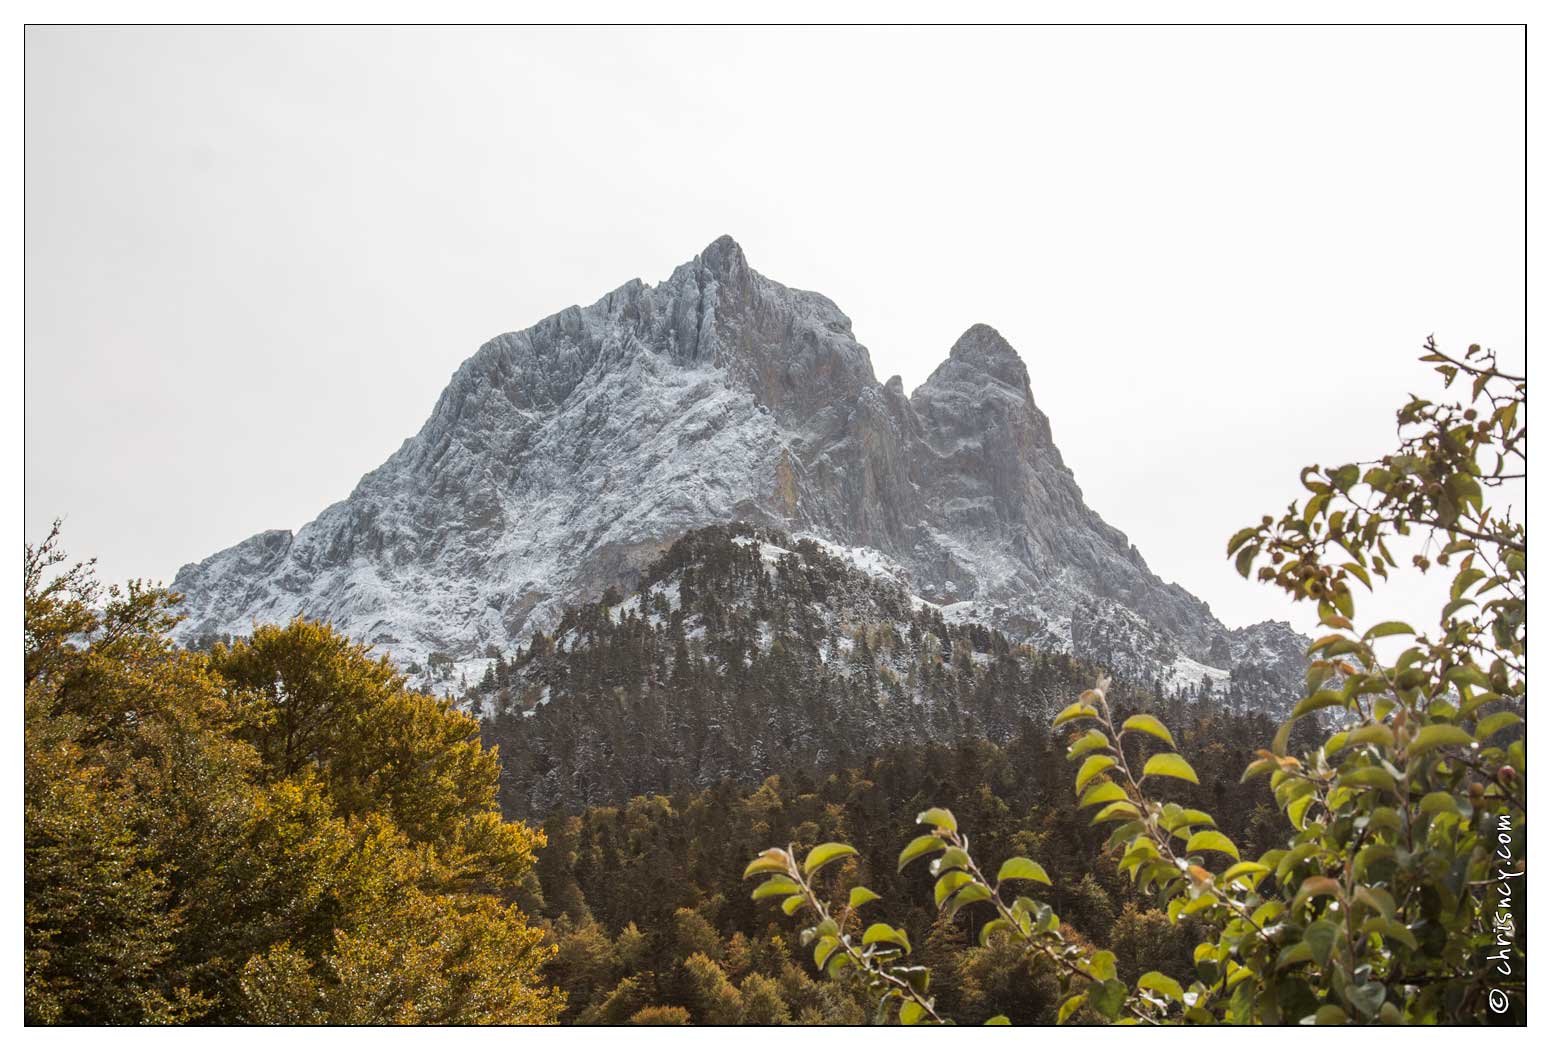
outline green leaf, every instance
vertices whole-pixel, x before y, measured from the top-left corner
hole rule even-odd
[[[990,1026],[1007,1026],[1011,1025],[1010,1021],[1006,1015],[996,1015],[986,1021],[983,1025]]]
[[[993,896],[989,888],[977,882],[971,882],[957,890],[946,903],[945,915],[950,918],[954,915],[964,906],[976,902],[988,900]]]
[[[1439,813],[1445,813],[1457,814],[1461,812],[1459,803],[1451,793],[1443,791],[1434,791],[1426,795],[1421,801],[1419,808],[1421,813],[1425,815],[1431,815]]]
[[[852,888],[849,894],[848,907],[854,910],[872,901],[879,900],[882,896],[864,886],[857,886]]]
[[[912,950],[906,933],[902,930],[881,922],[871,924],[865,931],[863,935],[863,945],[869,945],[879,943],[886,943],[898,945],[908,953]]]
[[[1390,727],[1382,723],[1370,723],[1355,730],[1348,734],[1344,743],[1346,747],[1354,747],[1365,744],[1376,744],[1386,749],[1393,747],[1395,741],[1393,732]]]
[[[1371,866],[1381,863],[1392,861],[1396,855],[1396,847],[1390,844],[1380,843],[1371,843],[1359,851],[1353,860],[1352,869],[1355,877],[1359,879],[1365,879]]]
[[[1378,788],[1391,792],[1395,790],[1395,778],[1380,766],[1366,766],[1349,771],[1338,776],[1335,783],[1337,787]]]
[[[1278,879],[1286,879],[1294,869],[1320,852],[1319,844],[1314,842],[1304,842],[1284,851],[1267,852],[1271,856],[1263,855],[1269,865],[1272,861],[1272,856],[1276,857],[1275,864],[1275,871]]]
[[[746,867],[743,878],[747,879],[761,873],[787,873],[786,853],[777,848],[770,848],[762,853]]]
[[[1090,824],[1098,824],[1113,820],[1119,820],[1139,817],[1139,812],[1134,804],[1124,800],[1109,803],[1092,818]]]
[[[904,1000],[899,1009],[899,1023],[904,1026],[915,1026],[925,1017],[925,1011],[916,1000]]]
[[[1074,760],[1084,754],[1098,748],[1109,747],[1109,739],[1104,733],[1096,729],[1090,729],[1070,745],[1066,754],[1067,760]]]
[[[1064,1024],[1071,1015],[1087,1002],[1087,992],[1082,992],[1070,997],[1061,1004],[1058,1013],[1057,1024]]]
[[[1023,880],[1040,882],[1051,886],[1051,881],[1043,867],[1029,858],[1019,856],[1007,859],[1000,867],[997,877],[998,884],[1010,880]]]
[[[1406,635],[1415,636],[1416,632],[1409,624],[1397,621],[1387,621],[1372,626],[1363,634],[1363,639],[1367,640],[1396,635]]]
[[[1160,753],[1152,756],[1147,760],[1143,770],[1143,777],[1154,776],[1169,777],[1184,780],[1194,784],[1199,784],[1199,779],[1190,764],[1181,756],[1175,753]]]
[[[1105,781],[1094,785],[1083,794],[1079,802],[1079,807],[1085,807],[1101,803],[1107,803],[1126,800],[1125,791],[1118,785],[1110,781]]]
[[[1479,719],[1474,727],[1477,739],[1484,742],[1498,732],[1506,727],[1524,721],[1516,714],[1509,711],[1500,711]]]
[[[1211,850],[1226,854],[1232,857],[1235,861],[1239,861],[1239,853],[1236,847],[1228,837],[1214,830],[1207,829],[1196,832],[1188,840],[1186,846],[1187,853],[1193,853],[1199,850]]]
[[[1292,720],[1296,720],[1318,709],[1339,705],[1344,707],[1347,703],[1347,698],[1340,692],[1328,690],[1320,690],[1311,696],[1302,699],[1295,704],[1291,714]]]
[[[943,839],[933,834],[926,834],[913,839],[900,854],[898,861],[897,871],[902,871],[911,862],[921,857],[946,849],[947,845]]]
[[[1486,689],[1490,689],[1490,679],[1477,667],[1468,664],[1454,666],[1447,671],[1444,676],[1445,681],[1456,686],[1467,685]]]
[[[1053,720],[1052,727],[1057,727],[1069,721],[1080,718],[1097,718],[1097,709],[1083,702],[1079,701],[1071,704],[1064,708]]]
[[[1451,599],[1460,599],[1466,590],[1473,584],[1486,577],[1486,573],[1474,567],[1460,571],[1456,576],[1451,588]]]
[[[1322,602],[1319,608],[1319,619],[1322,624],[1340,629],[1354,630],[1352,623],[1344,616],[1337,613],[1334,607]],[[1338,649],[1332,645],[1324,647],[1327,654],[1334,654]],[[1348,646],[1356,645],[1343,637],[1342,641],[1347,642]]]
[[[1304,940],[1310,947],[1312,959],[1322,967],[1328,964],[1339,930],[1335,924],[1325,920],[1312,922],[1304,931]]]
[[[952,812],[944,808],[932,808],[918,814],[917,819],[918,824],[928,825],[949,832],[956,832],[958,826]]]
[[[1090,755],[1083,763],[1076,777],[1074,792],[1081,793],[1085,785],[1101,773],[1118,765],[1113,757],[1106,755]]]
[[[1387,919],[1392,917],[1396,906],[1393,897],[1382,888],[1374,887],[1358,886],[1354,893],[1354,899],[1370,908],[1381,917]]]
[[[1149,990],[1168,997],[1177,1002],[1184,1002],[1184,992],[1178,981],[1158,971],[1150,971],[1142,976],[1137,983],[1138,988]]]
[[[1089,1003],[1098,1013],[1111,1020],[1118,1018],[1123,1008],[1128,989],[1124,984],[1116,979],[1111,978],[1090,987],[1087,996]]]
[[[827,842],[814,847],[808,854],[803,865],[805,875],[811,876],[825,866],[843,858],[858,854],[855,848],[847,844],[835,842]]]
[[[1306,942],[1301,941],[1285,946],[1278,954],[1275,966],[1276,971],[1294,964],[1312,961],[1312,950]]]
[[[1091,975],[1101,981],[1117,977],[1116,956],[1112,951],[1102,950],[1090,956],[1089,969]]]
[[[989,947],[993,935],[999,931],[1004,931],[1012,932],[1015,928],[1008,920],[998,917],[986,923],[981,929],[978,940],[980,947]]]
[[[1369,832],[1386,831],[1399,834],[1402,824],[1398,811],[1392,807],[1383,806],[1374,808],[1369,814]]]
[[[961,888],[974,882],[973,878],[961,870],[953,870],[940,877],[935,884],[934,893],[934,902],[937,907],[941,908],[945,901]]]
[[[831,979],[838,980],[846,967],[855,966],[849,955],[843,952],[831,953],[825,972]]]
[[[1293,908],[1295,909],[1305,901],[1315,896],[1324,895],[1332,896],[1339,900],[1343,898],[1341,886],[1336,880],[1326,876],[1310,876],[1303,881],[1294,899]]]
[[[1256,877],[1249,882],[1251,887],[1257,884],[1262,876],[1271,871],[1268,865],[1252,861],[1240,861],[1225,871],[1218,879],[1220,883],[1227,884],[1242,876],[1251,875]]]
[[[1332,1025],[1345,1025],[1350,1018],[1343,1009],[1337,1005],[1331,1004],[1325,1004],[1318,1008],[1313,1017],[1315,1025],[1325,1026]]]
[[[1416,937],[1408,927],[1399,921],[1383,916],[1374,916],[1364,923],[1362,930],[1364,935],[1376,933],[1407,946],[1414,950],[1420,947]]]
[[[1331,498],[1331,493],[1327,490],[1315,494],[1306,504],[1302,516],[1304,524],[1309,525],[1313,522],[1328,504]]]
[[[803,895],[799,894],[787,898],[782,903],[782,910],[788,916],[793,916],[798,910],[802,908],[806,900]]]
[[[1251,762],[1246,768],[1240,779],[1240,783],[1246,783],[1257,777],[1272,773],[1281,768],[1275,759],[1262,758]]]
[[[1177,747],[1168,729],[1159,719],[1149,714],[1138,714],[1126,719],[1122,726],[1123,730],[1147,733],[1164,741],[1171,747]]]
[[[957,847],[949,847],[941,856],[933,861],[930,866],[930,871],[933,876],[940,875],[942,872],[957,868],[965,869],[969,868],[970,858],[966,851]]]
[[[1331,596],[1331,600],[1339,611],[1347,618],[1351,618],[1354,614],[1354,601],[1351,591],[1338,583]]]
[[[760,885],[753,891],[751,896],[753,900],[758,901],[771,897],[800,893],[801,887],[797,882],[785,876],[774,876]]]
[[[1430,792],[1422,798],[1421,814],[1459,814],[1459,801],[1447,792]]]
[[[816,967],[821,970],[825,969],[831,955],[840,949],[841,944],[838,938],[831,936],[824,936],[814,945],[813,957]]]
[[[1228,542],[1227,551],[1227,557],[1232,557],[1240,547],[1259,532],[1259,527],[1251,526],[1240,530],[1233,535]]]
[[[1426,726],[1420,729],[1406,747],[1407,755],[1418,755],[1444,746],[1466,746],[1474,743],[1474,738],[1459,726],[1447,723],[1440,723]]]
[[[1369,981],[1359,985],[1353,984],[1348,986],[1346,993],[1348,1001],[1363,1015],[1372,1018],[1383,1004],[1386,996],[1386,988],[1383,983],[1376,981]]]

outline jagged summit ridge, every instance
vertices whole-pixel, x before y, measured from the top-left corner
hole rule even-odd
[[[1028,392],[1030,388],[1029,375],[1025,364],[1016,351],[995,328],[983,323],[976,323],[966,330],[951,347],[947,365],[955,362],[977,369],[1010,386]]]
[[[1125,675],[1156,675],[1182,657],[1199,662],[1235,650],[1234,637],[1192,595],[1155,577],[1127,538],[1088,509],[1034,399],[1025,362],[993,327],[974,324],[956,341],[943,363],[908,397],[897,376],[881,385],[848,317],[826,296],[781,285],[753,270],[737,243],[724,235],[656,286],[630,280],[588,307],[575,306],[487,342],[456,371],[422,428],[348,495],[294,534],[268,532],[181,570],[173,585],[188,598],[184,636],[247,632],[253,624],[304,615],[325,619],[410,663],[435,653],[467,658],[553,624],[569,604],[633,580],[650,559],[690,528],[741,520],[811,534],[848,547],[875,549],[903,568],[920,597],[1040,644],[1106,660]]]
[[[746,257],[740,245],[729,235],[723,234],[708,245],[697,257],[701,264],[711,273],[724,276],[731,280],[747,280],[750,273]]]

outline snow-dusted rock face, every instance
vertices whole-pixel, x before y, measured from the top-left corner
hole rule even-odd
[[[270,531],[180,570],[172,586],[187,597],[182,637],[247,633],[255,622],[280,622],[299,614],[326,620],[408,663],[438,652],[459,661],[554,624],[568,604],[632,582],[642,567],[677,537],[697,526],[745,519],[877,552],[908,575],[912,590],[954,616],[986,622],[1041,645],[1094,657],[1131,678],[1173,679],[1201,668],[1224,677],[1248,656],[1282,676],[1302,658],[1296,636],[1265,627],[1229,632],[1188,591],[1157,579],[1125,536],[1090,511],[1034,400],[1025,364],[993,328],[975,324],[955,343],[947,360],[908,398],[897,376],[880,385],[846,315],[820,294],[787,288],[752,271],[737,244],[723,236],[654,288],[633,280],[587,308],[571,307],[523,331],[496,337],[459,368],[422,429],[342,501],[294,534]]]

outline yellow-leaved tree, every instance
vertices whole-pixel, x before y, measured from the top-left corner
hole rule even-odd
[[[299,620],[207,654],[184,651],[169,641],[177,596],[140,584],[103,589],[88,564],[67,565],[56,530],[25,554],[25,1013],[29,1021],[86,1024],[196,1021],[226,1023],[547,1023],[556,1020],[564,999],[540,977],[553,949],[513,903],[543,834],[499,817],[496,754],[480,745],[477,722],[444,700],[413,693],[391,666],[324,626]]]

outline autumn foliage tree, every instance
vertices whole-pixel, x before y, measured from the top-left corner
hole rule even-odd
[[[89,1024],[198,1021],[226,1023],[549,1022],[564,1003],[539,975],[552,950],[512,901],[543,835],[498,815],[495,754],[480,746],[477,723],[442,700],[411,693],[392,668],[326,627],[299,620],[207,654],[184,651],[167,638],[176,620],[175,595],[139,584],[103,589],[87,564],[67,565],[55,528],[46,542],[25,552],[25,1014],[30,1022]]]

